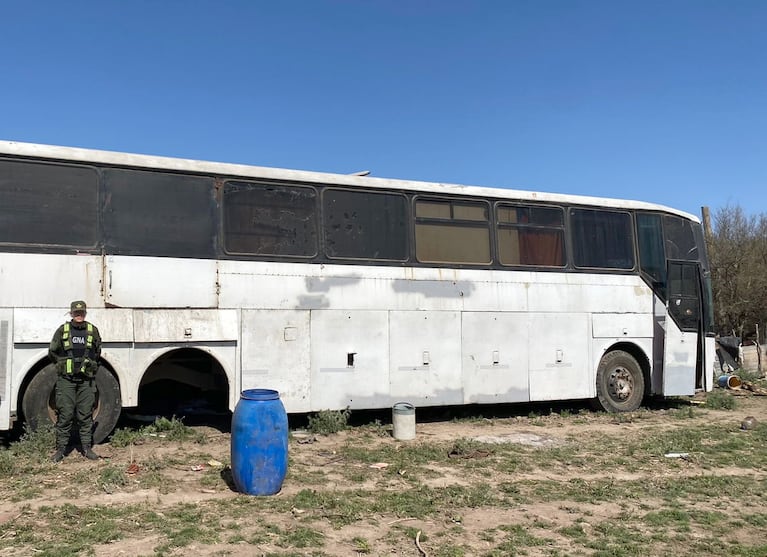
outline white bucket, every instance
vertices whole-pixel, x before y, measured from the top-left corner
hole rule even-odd
[[[399,402],[394,405],[392,410],[393,438],[400,440],[411,440],[415,438],[416,432],[415,408],[412,404],[405,402]]]

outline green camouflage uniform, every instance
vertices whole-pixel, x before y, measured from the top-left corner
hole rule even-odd
[[[55,388],[55,397],[57,421],[55,426],[57,449],[65,450],[69,442],[72,426],[76,418],[79,427],[80,442],[83,448],[91,447],[93,423],[92,414],[95,404],[96,387],[94,381],[94,377],[99,365],[101,350],[101,338],[97,328],[86,321],[78,324],[73,320],[60,326],[52,338],[49,349],[49,357],[56,366],[58,373],[58,377]],[[72,338],[85,339],[86,343],[84,349],[73,350]],[[75,356],[79,352],[82,356]]]

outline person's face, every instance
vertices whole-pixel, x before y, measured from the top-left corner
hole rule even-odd
[[[72,319],[77,323],[81,323],[85,320],[86,312],[82,310],[78,310],[71,312]]]

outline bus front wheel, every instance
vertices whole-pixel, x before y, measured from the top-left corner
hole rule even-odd
[[[41,427],[55,423],[56,419],[55,402],[55,385],[57,377],[57,372],[54,365],[50,364],[41,370],[30,382],[24,394],[22,401],[22,410],[28,427],[33,431]],[[94,444],[102,442],[113,430],[117,423],[121,410],[121,400],[119,382],[105,367],[100,366],[94,378],[96,389],[96,403],[93,413],[94,426],[93,435]]]
[[[605,354],[598,367],[596,381],[596,387],[598,407],[608,412],[630,412],[639,408],[644,396],[644,377],[641,367],[635,358],[627,352],[620,350],[616,350]]]

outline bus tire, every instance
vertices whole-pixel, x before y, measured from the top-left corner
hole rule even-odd
[[[608,412],[618,413],[635,411],[641,404],[644,396],[645,384],[644,377],[641,367],[635,358],[627,352],[620,350],[614,350],[604,355],[598,367],[596,379],[596,389],[597,397],[595,401],[600,408]]]
[[[56,418],[54,389],[57,377],[57,372],[53,364],[49,364],[33,377],[24,394],[22,402],[22,409],[26,423],[32,431],[55,423]],[[105,440],[113,430],[119,418],[121,410],[121,400],[119,382],[104,366],[100,366],[94,378],[97,390],[96,397],[96,404],[93,414],[94,423],[93,438],[93,443],[97,444]]]

